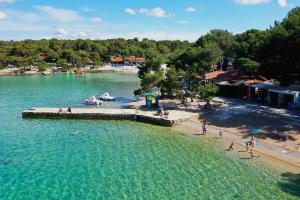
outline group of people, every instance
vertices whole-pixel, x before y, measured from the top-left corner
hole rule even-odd
[[[202,124],[202,134],[205,135],[206,135],[207,131],[208,124],[207,121],[204,120]],[[220,128],[219,133],[220,138],[224,137],[223,136],[223,132]]]
[[[186,109],[190,107],[191,106],[191,102],[193,102],[193,99],[191,98],[186,97],[182,97],[181,100],[181,104],[183,104],[185,108]]]
[[[244,144],[246,144],[246,151],[244,152],[249,152],[250,156],[251,159],[255,157],[253,149],[254,149],[256,143],[254,135],[253,137],[252,135],[250,141],[248,141]],[[206,135],[207,131],[207,126],[208,128],[207,121],[204,120],[202,124],[202,134],[205,135]],[[234,141],[232,141],[229,146],[228,149],[230,151],[234,150]],[[220,128],[219,133],[220,138],[223,138],[223,132]]]
[[[250,159],[253,159],[255,157],[253,149],[254,149],[256,141],[255,142],[255,137],[253,136],[252,135],[250,141],[245,142],[245,146],[246,144],[245,148],[246,148],[245,152],[248,152],[250,155]],[[228,150],[230,151],[234,150],[234,142],[233,140],[229,146]]]
[[[160,109],[155,113],[155,116],[166,117],[168,117],[169,113],[169,112],[163,109],[163,107],[158,108]]]

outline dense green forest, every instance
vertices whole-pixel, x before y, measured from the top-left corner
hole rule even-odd
[[[239,34],[233,34],[226,30],[212,30],[207,34],[200,37],[196,42],[192,43],[185,41],[157,41],[146,39],[140,40],[136,38],[127,40],[123,39],[95,40],[59,40],[55,39],[45,40],[0,41],[0,69],[10,64],[20,67],[32,64],[45,68],[49,62],[55,62],[60,66],[66,67],[75,66],[80,67],[92,62],[97,65],[101,65],[104,62],[109,62],[111,56],[115,55],[145,57],[147,61],[145,65],[140,67],[139,76],[142,80],[141,84],[143,89],[155,86],[164,87],[165,90],[171,92],[179,88],[180,80],[184,77],[189,79],[192,86],[196,76],[203,76],[205,72],[213,70],[212,66],[217,65],[226,66],[226,62],[230,60],[234,60],[234,65],[241,73],[250,74],[260,73],[268,78],[272,78],[279,79],[283,85],[289,84],[296,80],[300,80],[300,8],[298,7],[290,11],[286,17],[280,22],[276,21],[272,26],[265,30],[257,30],[253,29]],[[165,77],[160,68],[160,63],[167,63],[169,69]]]
[[[150,58],[155,58],[153,57],[161,58],[163,62],[174,52],[178,49],[186,49],[192,45],[192,44],[186,41],[157,41],[146,39],[140,41],[136,38],[127,40],[120,38],[121,39],[98,40],[61,40],[53,39],[14,41],[0,41],[0,68],[2,68],[9,64],[19,67],[34,64],[42,66],[46,63],[50,63],[54,62],[63,67],[67,67],[67,64],[73,64],[69,66],[81,67],[89,63],[93,63],[96,65],[100,65],[104,62],[109,62],[111,57],[116,55],[141,57]]]
[[[189,80],[189,89],[193,92],[198,93],[200,87],[196,77],[202,76],[207,72],[214,70],[212,66],[227,66],[227,62],[234,62],[234,66],[242,74],[252,75],[257,74],[263,75],[268,78],[279,79],[282,85],[288,85],[300,79],[300,8],[298,7],[289,12],[287,16],[280,22],[276,21],[274,25],[263,31],[254,29],[235,35],[225,30],[213,30],[201,37],[187,49],[178,50],[168,57],[168,70],[165,76],[158,67],[159,60],[155,58],[151,59],[144,67],[141,67],[139,74],[141,81],[142,91],[155,86],[162,88],[163,92],[170,94],[176,94],[182,87],[182,78]],[[216,91],[213,86],[209,88],[204,88],[208,91]]]

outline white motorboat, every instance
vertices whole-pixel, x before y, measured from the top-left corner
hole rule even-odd
[[[88,98],[84,101],[89,105],[98,105],[102,104],[102,101],[101,100],[97,100],[95,96],[92,96]]]
[[[107,92],[105,93],[101,96],[100,95],[100,100],[107,101],[115,101],[115,97],[109,96],[111,95]]]

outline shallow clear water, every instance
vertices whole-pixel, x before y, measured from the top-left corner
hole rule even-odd
[[[138,87],[138,78],[132,75],[104,73],[106,74],[90,74],[80,77],[64,76],[0,77],[0,199],[132,199],[295,199],[299,198],[278,185],[281,183],[280,177],[256,166],[227,155],[217,142],[213,140],[204,140],[198,137],[181,135],[165,128],[139,123],[119,121],[60,120],[42,119],[21,119],[21,111],[30,107],[49,106],[61,107],[66,106],[79,107],[84,106],[80,101],[90,95],[96,95],[108,91],[114,96],[132,98],[132,91]],[[122,105],[117,102],[109,106],[116,107]]]

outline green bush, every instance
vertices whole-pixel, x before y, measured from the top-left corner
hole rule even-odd
[[[217,95],[218,91],[219,90],[217,86],[210,84],[206,85],[201,85],[198,89],[198,95],[209,104],[213,97],[215,97]]]

